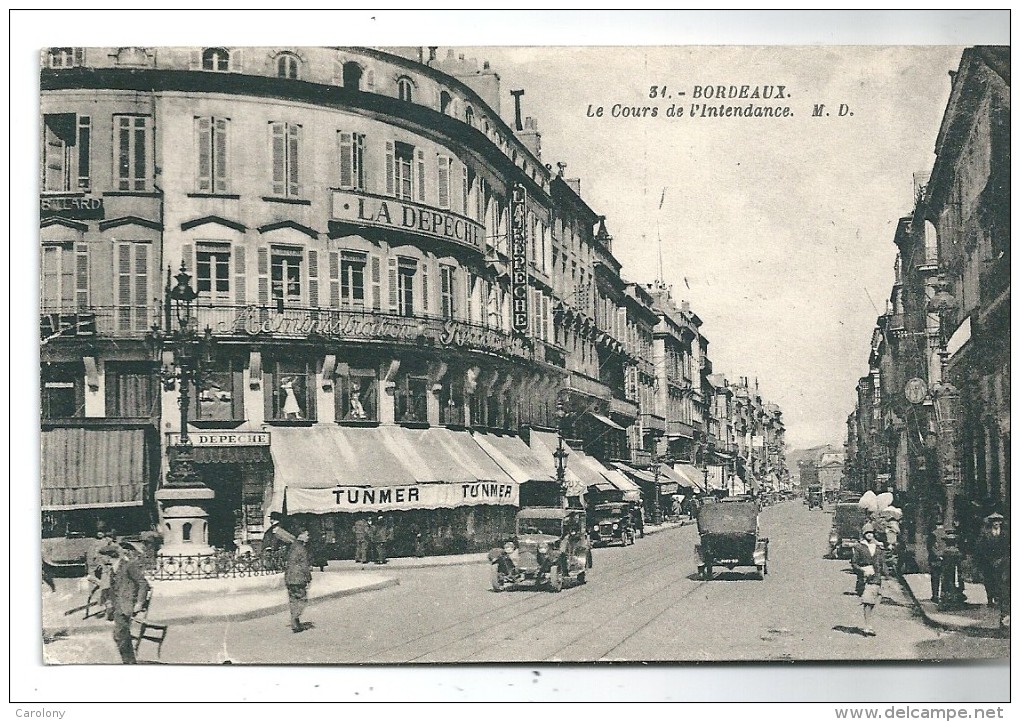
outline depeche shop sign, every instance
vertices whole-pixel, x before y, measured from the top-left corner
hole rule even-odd
[[[480,251],[483,247],[484,227],[475,221],[451,212],[392,198],[333,190],[332,195],[332,209],[331,216],[333,220],[365,226],[397,230],[437,238],[469,247]]]
[[[522,184],[515,184],[512,189],[510,208],[510,285],[512,320],[512,327],[516,332],[528,332],[528,290],[527,259],[528,242],[527,233],[526,192]]]
[[[482,505],[519,505],[519,485],[515,483],[491,482],[474,482],[470,483],[447,483],[378,487],[339,486],[325,489],[308,489],[288,487],[286,491],[286,504],[289,513],[320,513],[451,508]]]
[[[189,442],[195,447],[223,446],[239,447],[244,446],[270,446],[270,432],[258,431],[260,432],[215,432],[201,433],[189,432]],[[168,437],[169,445],[175,446],[180,444],[180,434],[176,432],[169,432]]]

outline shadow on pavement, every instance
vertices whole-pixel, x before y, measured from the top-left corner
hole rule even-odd
[[[862,628],[855,626],[835,625],[837,626],[832,627],[833,630],[849,634],[865,637],[870,637]]]

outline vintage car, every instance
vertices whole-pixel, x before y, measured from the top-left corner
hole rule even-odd
[[[79,532],[70,532],[67,536],[42,539],[42,545],[41,550],[43,563],[59,574],[66,576],[84,576],[86,572],[86,559],[89,549],[95,542],[94,538],[88,537]]]
[[[820,509],[824,509],[824,499],[821,486],[809,486],[806,496],[806,503],[810,510],[816,507]]]
[[[588,532],[592,546],[605,545],[618,542],[624,547],[634,543],[636,532],[633,524],[632,511],[629,504],[625,502],[610,502],[598,504],[591,510],[588,527]]]
[[[862,526],[867,522],[867,511],[855,503],[837,503],[834,509],[833,523],[829,538],[829,555],[834,558],[840,558],[845,554],[849,555],[853,547],[859,539]]]
[[[568,580],[578,584],[585,584],[587,571],[592,567],[591,547],[586,530],[585,512],[580,509],[546,508],[524,508],[517,513],[515,538],[500,549],[494,549],[488,554],[491,565],[491,588],[497,592],[517,586],[545,587],[550,591],[559,592]]]
[[[705,580],[712,579],[714,566],[724,566],[731,570],[738,566],[755,566],[759,576],[762,580],[768,572],[768,539],[759,535],[757,502],[736,498],[731,500],[725,500],[703,507],[699,513],[697,523],[701,542],[694,547],[698,558],[698,573]]]

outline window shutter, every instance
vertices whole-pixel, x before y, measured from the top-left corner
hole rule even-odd
[[[269,260],[268,249],[264,247],[260,247],[257,251],[258,297],[258,305],[263,307],[268,306],[270,302],[269,281]]]
[[[230,122],[226,119],[215,119],[214,154],[214,191],[222,193],[227,191],[228,128]]]
[[[182,256],[181,260],[187,273],[194,275],[193,250],[193,244],[187,243],[182,245]]]
[[[438,155],[438,206],[445,209],[450,207],[450,157],[443,155]]]
[[[148,288],[149,244],[145,243],[134,243],[135,253],[134,299],[134,305],[136,306],[134,330],[146,330],[148,326],[147,312],[148,304]]]
[[[388,259],[388,276],[389,298],[390,313],[396,313],[398,308],[397,265],[397,260],[394,256]]]
[[[394,182],[394,143],[391,141],[386,141],[385,148],[385,157],[386,195],[395,195]]]
[[[329,306],[332,308],[340,308],[340,289],[339,266],[339,253],[332,250],[329,254]]]
[[[456,275],[462,280],[462,285],[461,295],[463,300],[462,304],[464,320],[470,323],[472,320],[472,305],[471,300],[474,275],[469,271],[463,268],[463,272],[458,271]]]
[[[425,168],[424,151],[420,149],[416,149],[416,156],[417,158],[418,202],[425,202]]]
[[[131,271],[131,245],[128,241],[117,245],[117,263],[116,274],[117,278],[116,295],[116,304],[118,308],[118,330],[130,330]]]
[[[549,297],[544,295],[541,296],[542,302],[542,339],[548,341],[550,336],[550,331],[549,327],[550,321],[550,314]]]
[[[211,119],[207,117],[196,118],[196,129],[198,153],[197,164],[197,187],[199,191],[208,192],[212,190],[211,125]]]
[[[462,214],[466,216],[468,213],[469,192],[468,171],[466,166],[462,166],[462,208],[461,206]]]
[[[288,174],[288,194],[296,197],[300,195],[299,171],[299,153],[301,134],[301,125],[290,124],[288,127],[288,154],[287,158]]]
[[[353,178],[353,146],[351,133],[342,132],[338,132],[339,146],[340,187],[345,188],[353,187],[354,183]]]
[[[246,298],[246,281],[247,277],[246,268],[246,259],[245,248],[239,245],[234,247],[233,251],[234,261],[234,279],[235,303],[239,306],[243,306],[247,303]]]
[[[79,308],[84,308],[89,305],[88,290],[89,281],[88,250],[88,245],[85,243],[77,243],[75,247],[75,305]]]
[[[376,255],[371,256],[371,276],[372,298],[373,310],[381,310],[381,259]]]
[[[308,276],[309,298],[309,303],[312,308],[317,308],[319,304],[318,258],[318,251],[314,250],[308,250]]]
[[[280,122],[271,122],[273,167],[273,194],[280,196],[284,195],[286,187],[286,140],[285,136],[286,128],[284,123]]]
[[[422,306],[423,314],[427,316],[429,311],[429,288],[428,265],[427,259],[423,259],[421,266],[422,290]]]

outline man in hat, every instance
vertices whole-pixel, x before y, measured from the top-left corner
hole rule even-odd
[[[311,626],[301,622],[300,616],[307,605],[308,593],[308,587],[311,581],[310,561],[306,546],[310,536],[306,529],[301,529],[289,547],[284,581],[287,587],[292,631],[296,633],[303,632]]]
[[[974,560],[984,582],[988,607],[994,607],[999,599],[1001,568],[1001,561],[1010,555],[1010,544],[1009,535],[1004,531],[1003,526],[1004,519],[1003,515],[996,512],[984,517],[984,525],[975,545]]]
[[[136,660],[130,630],[131,619],[134,614],[141,611],[144,607],[149,589],[149,585],[138,562],[128,550],[119,545],[110,544],[100,549],[100,554],[111,559],[109,570],[111,578],[110,595],[114,625],[113,637],[124,664],[136,664]]]

